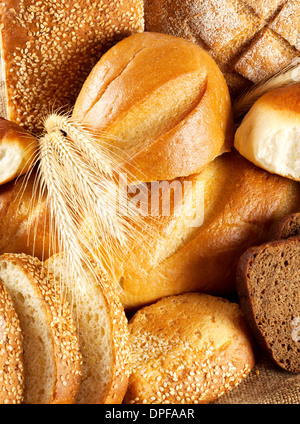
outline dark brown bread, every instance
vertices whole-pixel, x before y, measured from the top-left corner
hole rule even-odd
[[[242,310],[258,342],[273,360],[282,368],[290,372],[300,372],[300,250],[300,237],[292,237],[285,240],[278,240],[248,249],[239,260],[237,271],[237,288]]]
[[[290,214],[283,218],[278,224],[275,230],[274,239],[285,239],[294,236],[300,235],[300,212],[296,213]]]

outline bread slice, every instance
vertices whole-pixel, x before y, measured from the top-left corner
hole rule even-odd
[[[24,357],[25,379],[24,404],[44,404],[73,403],[78,392],[81,372],[81,356],[79,350],[79,345],[69,306],[60,294],[59,289],[54,283],[54,278],[47,274],[41,263],[38,259],[24,255],[3,254],[0,258],[0,277],[12,299],[19,318],[24,340]]]
[[[255,361],[251,336],[238,304],[232,303],[224,299],[208,295],[193,293],[182,294],[182,295],[166,297],[151,305],[143,308],[136,313],[129,324],[132,346],[132,372],[124,402],[135,404],[152,404],[183,403],[190,404],[211,402],[230,390],[245,378],[253,367]]]
[[[300,213],[294,213],[288,215],[281,220],[279,222],[276,229],[275,230],[274,239],[285,239],[294,236],[300,235]]]
[[[62,254],[58,254],[48,259],[45,263],[49,270],[53,272],[58,283],[62,284],[66,298],[71,303],[80,343],[80,348],[83,358],[81,386],[76,401],[79,404],[116,404],[121,403],[126,392],[130,370],[130,350],[128,326],[124,310],[117,295],[112,288],[110,283],[106,276],[99,271],[97,282],[91,274],[90,281],[85,281],[84,289],[79,292],[73,280],[66,278],[69,274],[68,268]]]
[[[237,271],[237,287],[242,310],[252,329],[257,340],[270,357],[282,368],[291,372],[300,372],[300,280],[300,237],[292,237],[285,240],[275,241],[251,248],[244,253],[240,259]]]
[[[0,404],[19,404],[23,402],[24,380],[23,353],[23,339],[19,320],[17,315],[11,298],[0,279]]]

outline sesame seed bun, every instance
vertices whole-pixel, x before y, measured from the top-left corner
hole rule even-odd
[[[25,377],[24,404],[64,404],[73,403],[78,393],[81,375],[81,357],[77,335],[73,322],[69,305],[60,294],[59,287],[54,284],[54,280],[47,273],[38,259],[24,255],[3,254],[0,258],[0,278],[10,295],[19,318],[24,342],[24,361]]]
[[[132,373],[129,380],[129,386],[125,398],[125,403],[142,404],[186,403],[190,404],[211,402],[232,389],[246,377],[254,366],[254,356],[251,338],[238,305],[221,298],[203,294],[190,293],[181,295],[163,298],[157,302],[138,311],[131,320],[129,324],[132,346]]]
[[[0,404],[19,404],[23,402],[24,379],[23,354],[23,339],[19,320],[17,315],[11,298],[0,279]]]

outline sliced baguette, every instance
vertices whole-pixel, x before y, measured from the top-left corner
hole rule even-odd
[[[0,404],[19,404],[23,402],[24,378],[23,355],[23,339],[19,320],[14,307],[11,297],[0,280]]]
[[[20,320],[24,341],[24,357],[25,379],[24,404],[61,404],[73,403],[79,389],[81,370],[81,358],[78,339],[72,318],[70,307],[60,294],[59,289],[54,283],[53,276],[45,272],[43,265],[38,259],[22,254],[5,254],[0,257],[0,277],[11,297]]]
[[[117,294],[113,290],[107,277],[102,273],[97,271],[98,281],[91,275],[90,280],[85,282],[85,290],[79,290],[72,278],[67,278],[70,274],[65,260],[62,254],[58,254],[48,259],[45,263],[49,270],[53,272],[58,283],[63,285],[65,298],[72,304],[72,310],[77,329],[83,361],[82,370],[82,381],[76,403],[81,404],[117,404],[121,403],[126,392],[130,370],[130,349],[128,325],[126,316],[122,305]]]

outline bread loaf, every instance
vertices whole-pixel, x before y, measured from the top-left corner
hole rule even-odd
[[[274,89],[261,96],[254,104],[241,123],[235,134],[234,146],[242,155],[255,164],[268,171],[300,182],[300,83],[296,83],[287,87]]]
[[[253,367],[255,361],[252,340],[241,312],[238,305],[212,296],[194,293],[168,297],[138,311],[131,320],[129,324],[132,346],[132,371],[129,382],[128,390],[125,397],[125,403],[172,404],[184,403],[190,404],[211,402],[230,390],[246,377]]]
[[[300,289],[299,285],[300,275],[300,237],[292,237],[286,240],[274,241],[248,249],[241,257],[237,269],[237,285],[241,306],[245,316],[251,327],[253,334],[264,350],[279,366],[287,371],[296,373],[300,372],[299,344],[300,340]]]
[[[99,143],[109,148],[120,161],[120,171],[126,172],[129,181],[148,181],[167,180],[196,173],[217,156],[230,148],[232,144],[233,126],[230,100],[227,86],[223,76],[212,58],[200,47],[185,40],[162,34],[143,33],[135,34],[120,42],[108,51],[98,62],[85,82],[76,101],[72,117],[92,131]]]
[[[285,239],[290,237],[299,235],[300,237],[300,213],[293,213],[295,214],[290,214],[285,217],[281,220],[279,222],[276,226],[275,230],[274,231],[274,237],[273,235],[274,240],[279,239]]]
[[[23,402],[24,380],[23,351],[23,339],[18,316],[11,298],[5,287],[2,283],[0,277],[0,404],[19,404]]]
[[[111,0],[80,2],[76,0],[46,0],[42,1],[30,0],[7,0],[0,3],[0,23],[2,44],[1,53],[4,63],[5,77],[8,107],[8,119],[21,125],[32,132],[40,133],[43,128],[43,122],[46,116],[55,109],[62,112],[71,109],[83,83],[94,65],[108,48],[119,40],[135,32],[144,30],[143,0],[123,0],[122,2]]]
[[[232,96],[236,97],[252,83],[257,83],[273,75],[300,55],[299,29],[300,15],[299,0],[193,0],[186,2],[178,0],[144,0],[145,6],[145,31],[161,32],[186,38],[194,42],[207,50],[217,62],[223,72],[231,91]]]
[[[90,280],[85,282],[84,289],[79,292],[73,279],[67,277],[72,275],[63,256],[58,254],[49,259],[44,263],[55,276],[58,285],[62,285],[64,294],[72,306],[72,311],[77,329],[83,362],[82,367],[82,380],[76,403],[81,404],[121,404],[127,388],[130,366],[130,350],[128,326],[126,317],[118,296],[111,287],[111,283],[103,272],[98,271],[98,281],[95,281],[91,274]]]
[[[6,183],[21,175],[26,173],[35,162],[38,143],[36,139],[32,135],[16,124],[10,121],[0,118],[0,184]]]
[[[73,403],[78,393],[81,375],[81,355],[79,349],[78,339],[71,314],[70,306],[61,295],[59,288],[55,283],[53,277],[47,273],[38,259],[25,255],[17,255],[5,254],[0,257],[0,278],[10,295],[19,318],[24,342],[24,363],[25,375],[24,404],[62,404]]]

